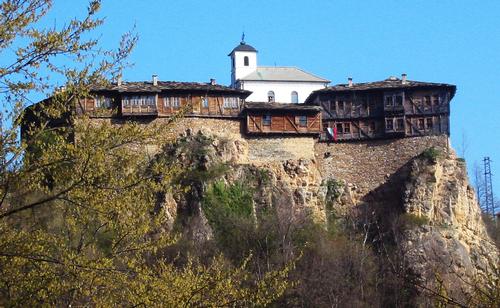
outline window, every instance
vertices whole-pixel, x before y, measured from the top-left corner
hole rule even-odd
[[[231,105],[232,108],[237,109],[239,108],[239,99],[237,98],[233,98]]]
[[[386,119],[386,130],[388,131],[392,131],[394,129],[393,124],[393,119]]]
[[[337,112],[339,113],[343,113],[345,108],[345,102],[343,100],[339,100],[337,103]]]
[[[368,102],[366,98],[363,98],[361,103],[361,107],[363,111],[367,112],[368,110]]]
[[[274,91],[269,91],[267,94],[268,98],[268,102],[275,102],[275,95]]]
[[[426,121],[426,129],[431,130],[433,129],[433,119],[431,118],[427,118]]]
[[[396,97],[395,95],[395,105],[398,106],[403,106],[403,97],[401,95],[397,95]]]
[[[336,125],[337,133],[339,134],[343,134],[343,127],[342,123],[337,123]]]
[[[262,124],[265,126],[271,126],[271,116],[269,115],[264,115],[262,120]]]
[[[307,116],[299,116],[299,126],[302,127],[307,127]]]
[[[402,118],[398,118],[396,121],[396,127],[398,131],[404,131],[405,127],[404,126],[404,120]]]
[[[95,107],[98,108],[111,108],[112,104],[112,100],[113,101],[111,97],[100,96],[95,98]]]
[[[124,96],[122,99],[122,104],[125,106],[155,106],[156,104],[156,97],[154,96],[148,96],[145,95],[141,96]]]
[[[418,119],[418,129],[422,129],[423,131],[424,127],[424,119]]]
[[[238,109],[239,107],[239,99],[236,97],[224,97],[223,100],[223,107],[226,108]]]
[[[431,97],[429,96],[425,96],[424,99],[424,110],[430,110],[431,108]]]
[[[393,97],[391,96],[386,96],[385,101],[385,106],[388,107],[392,107],[393,105]]]
[[[432,100],[433,100],[433,104],[434,106],[438,106],[440,102],[440,100],[439,95],[433,95]]]
[[[202,107],[205,108],[209,108],[209,104],[208,99],[207,97],[202,97]]]
[[[249,60],[248,56],[245,56],[244,59],[244,66],[249,66]]]
[[[298,104],[298,93],[296,91],[292,91],[291,94],[291,103]]]
[[[164,97],[163,104],[164,102],[164,107],[168,107],[179,108],[180,104],[180,98],[178,97]]]
[[[398,92],[400,93],[385,94],[384,99],[386,108],[389,108],[394,106],[399,107],[403,106],[403,100],[404,102],[403,96],[404,98],[404,93],[402,92]]]
[[[368,130],[372,133],[375,132],[375,122],[373,121],[372,120],[369,124]]]
[[[180,106],[180,98],[178,97],[171,97],[169,98],[170,102],[170,106],[174,108],[179,108]]]
[[[350,123],[344,123],[344,134],[350,134]]]

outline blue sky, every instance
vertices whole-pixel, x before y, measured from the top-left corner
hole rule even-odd
[[[351,1],[277,1],[273,0],[235,1],[199,1],[105,0],[100,15],[106,17],[106,24],[97,32],[101,37],[101,44],[106,47],[116,46],[120,34],[135,26],[140,38],[131,59],[136,65],[124,73],[124,80],[149,80],[153,73],[159,74],[160,80],[203,81],[216,78],[218,83],[230,84],[230,61],[227,55],[239,42],[243,30],[246,34],[246,41],[257,49],[259,65],[277,65],[296,66],[331,80],[333,84],[344,82],[351,75],[355,82],[375,81],[406,72],[410,80],[451,83],[457,85],[457,93],[452,103],[451,129],[453,147],[461,153],[462,135],[467,136],[466,158],[470,166],[488,155],[493,161],[495,195],[500,198],[500,92],[500,0],[468,1],[464,0],[390,1],[375,0]],[[73,1],[55,0],[55,7],[47,19],[63,23],[65,17],[79,15],[86,6],[86,1]]]

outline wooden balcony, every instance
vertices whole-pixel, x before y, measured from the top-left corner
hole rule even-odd
[[[158,110],[156,106],[154,105],[130,105],[126,106],[122,105],[122,107],[121,112],[123,116],[154,116],[158,115]]]

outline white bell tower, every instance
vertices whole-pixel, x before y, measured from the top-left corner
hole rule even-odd
[[[253,72],[257,69],[257,50],[252,46],[247,44],[244,40],[245,36],[243,32],[241,43],[233,49],[229,55],[227,55],[231,57],[231,86],[236,88],[236,84],[239,79],[248,75]]]

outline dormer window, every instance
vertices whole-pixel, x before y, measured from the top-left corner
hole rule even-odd
[[[275,102],[275,95],[274,91],[269,91],[267,94],[268,98],[268,102]]]
[[[248,56],[245,56],[244,59],[244,66],[249,66],[249,60]]]

